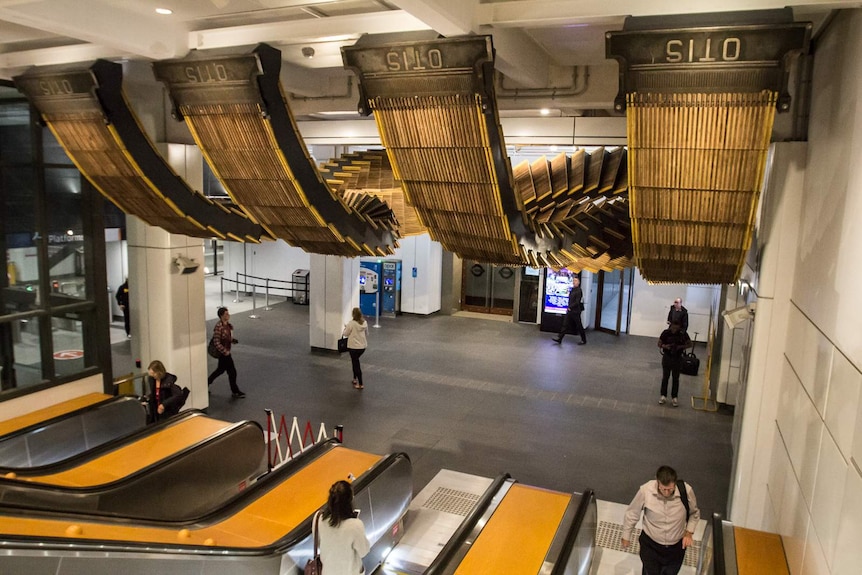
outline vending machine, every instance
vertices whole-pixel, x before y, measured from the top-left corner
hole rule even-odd
[[[360,272],[359,276],[360,292],[360,309],[364,316],[375,317],[377,314],[377,307],[379,284],[382,266],[380,261],[360,261]]]
[[[382,262],[382,313],[397,315],[401,313],[401,292],[402,264],[401,260],[385,260]]]
[[[545,272],[544,291],[542,299],[540,330],[547,332],[560,332],[568,307],[569,293],[573,285],[573,277],[579,277],[577,273],[564,269],[555,271],[546,267]]]

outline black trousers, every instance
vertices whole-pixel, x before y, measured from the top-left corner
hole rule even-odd
[[[128,306],[124,306],[122,309],[124,317],[124,326],[127,336],[130,335],[130,312]]]
[[[680,371],[682,360],[682,356],[673,356],[665,354],[662,358],[662,363],[663,375],[661,385],[661,396],[667,396],[668,380],[672,375],[672,384],[671,397],[678,397],[680,375]]]
[[[353,377],[359,385],[363,385],[362,373],[359,359],[365,351],[364,347],[363,349],[348,349],[351,360],[352,365]]]
[[[214,380],[222,374],[226,372],[228,373],[230,389],[235,394],[240,392],[236,382],[237,374],[232,355],[220,355],[218,359],[218,367],[208,376],[208,385],[212,384]]]
[[[568,310],[567,312],[557,339],[563,340],[563,338],[569,330],[570,326],[574,325],[574,330],[581,338],[581,342],[586,342],[586,334],[581,319],[581,311]]]
[[[642,575],[676,575],[680,569],[684,560],[685,551],[682,547],[682,539],[674,545],[667,546],[657,543],[642,532],[639,538],[640,550],[640,556],[643,568]]]

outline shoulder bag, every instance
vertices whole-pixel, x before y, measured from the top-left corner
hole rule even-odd
[[[210,340],[207,349],[207,353],[212,357],[217,359],[221,356],[214,340],[214,335]]]
[[[307,561],[303,573],[305,575],[322,575],[322,563],[318,552],[319,542],[319,527],[320,511],[315,513],[313,521],[312,531],[313,539],[313,557]]]
[[[344,337],[342,337],[338,340],[337,344],[337,348],[338,352],[342,353],[348,351],[348,338]]]

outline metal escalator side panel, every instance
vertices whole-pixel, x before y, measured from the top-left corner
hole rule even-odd
[[[113,396],[101,393],[90,393],[37,410],[29,413],[5,420],[0,422],[0,442],[4,441],[10,436],[29,431],[48,424],[58,419],[77,415],[80,411],[92,408],[93,406],[116,400]]]
[[[112,483],[85,488],[60,487],[0,478],[0,504],[20,510],[40,510],[61,513],[82,513],[91,515],[114,516],[138,520],[189,521],[224,505],[244,490],[252,479],[265,471],[265,446],[261,426],[255,422],[245,421],[236,424],[185,449]]]
[[[0,443],[0,464],[5,473],[54,464],[120,437],[144,428],[146,424],[145,410],[136,398],[122,397],[99,402],[49,419],[42,424],[33,424],[5,437]]]
[[[595,551],[598,527],[597,504],[593,490],[588,489],[582,494],[573,494],[553,541],[552,541],[539,575],[589,575]]]

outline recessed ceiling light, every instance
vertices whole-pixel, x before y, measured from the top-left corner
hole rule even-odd
[[[550,114],[550,110],[546,108],[542,108],[540,111],[540,114],[543,115],[548,115]]]
[[[155,10],[157,14],[164,15],[170,15],[174,12],[170,9],[164,8],[156,8]]]

